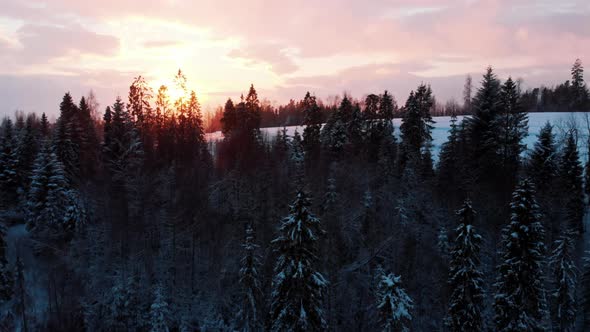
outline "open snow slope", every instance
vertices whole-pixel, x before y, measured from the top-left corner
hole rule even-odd
[[[562,140],[566,132],[573,127],[577,129],[578,133],[578,139],[581,159],[585,162],[587,158],[588,124],[587,120],[590,120],[590,113],[574,112],[564,112],[562,113],[529,113],[529,133],[524,142],[529,149],[533,147],[540,129],[549,121],[554,127],[554,132],[559,143]],[[437,161],[440,147],[447,139],[451,116],[433,117],[435,124],[432,132],[433,142],[433,157]],[[268,128],[261,128],[262,134],[269,139],[275,136],[278,131],[284,129],[281,127],[272,127]],[[222,133],[218,131],[206,135],[207,140],[214,141],[223,139]],[[286,128],[289,136],[293,136],[296,130],[301,134],[303,131],[304,126],[290,126]],[[393,120],[395,128],[395,135],[399,136],[400,117]],[[463,116],[458,116],[458,123],[463,120]]]

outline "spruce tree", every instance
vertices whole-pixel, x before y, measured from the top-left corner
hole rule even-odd
[[[77,211],[77,203],[75,193],[70,189],[63,166],[55,153],[54,154],[46,144],[38,154],[33,171],[31,179],[31,187],[28,195],[27,208],[27,229],[37,236],[52,238],[56,237],[61,238],[70,234],[74,229],[77,223],[81,222],[73,212]]]
[[[17,201],[17,190],[19,185],[18,160],[18,153],[16,135],[12,122],[9,118],[5,118],[2,124],[2,136],[0,142],[0,204],[4,209],[8,209],[14,206]]]
[[[413,309],[413,301],[401,285],[401,277],[391,273],[387,274],[381,269],[377,278],[378,281],[376,299],[376,303],[381,330],[386,332],[409,331],[412,318],[410,311]]]
[[[254,243],[254,231],[249,224],[246,229],[246,234],[245,241],[243,245],[244,255],[241,261],[241,267],[239,273],[240,277],[239,281],[242,289],[241,300],[241,305],[239,313],[239,323],[242,331],[258,331],[261,327],[259,313],[260,312],[259,303],[262,292],[260,286],[259,276],[260,258],[257,252],[259,246]]]
[[[446,323],[450,331],[479,331],[483,330],[483,321],[482,317],[483,303],[483,275],[479,269],[480,261],[479,254],[482,239],[480,235],[475,232],[473,224],[475,219],[475,212],[472,207],[470,200],[466,200],[461,208],[457,212],[459,219],[459,225],[456,229],[456,236],[451,254],[450,272],[449,283],[451,290],[451,295]]]
[[[493,124],[500,131],[496,133],[498,138],[498,149],[497,153],[499,156],[501,164],[506,170],[512,174],[516,174],[516,171],[519,165],[521,152],[527,147],[522,142],[528,131],[528,116],[521,104],[519,91],[515,82],[509,77],[505,83],[501,86],[501,90],[499,94],[499,113]]]
[[[555,243],[555,248],[550,259],[550,267],[552,268],[553,276],[552,308],[551,313],[553,328],[554,331],[562,331],[567,332],[574,331],[576,314],[576,301],[575,299],[577,276],[575,264],[573,260],[574,250],[574,241],[570,234],[565,233]]]
[[[545,294],[543,277],[543,268],[545,257],[544,230],[540,220],[539,208],[536,201],[534,187],[530,180],[524,179],[517,187],[513,194],[510,206],[511,217],[507,226],[503,229],[500,254],[500,263],[497,268],[498,272],[494,302],[496,331],[541,331],[545,329],[544,322],[546,314]]]
[[[64,96],[60,105],[60,116],[57,121],[55,131],[53,138],[53,148],[60,162],[64,165],[64,169],[69,179],[75,179],[79,175],[80,165],[80,149],[78,137],[79,129],[75,120],[76,115],[78,108],[74,103],[69,91]]]
[[[559,175],[561,186],[563,193],[562,198],[565,202],[564,206],[565,210],[564,213],[566,228],[579,233],[583,232],[584,199],[583,186],[583,169],[580,161],[574,132],[571,130],[567,137],[566,145],[563,150],[559,170]]]
[[[406,153],[414,155],[420,155],[421,149],[432,141],[432,137],[431,133],[433,128],[433,122],[430,112],[434,104],[431,87],[421,84],[416,91],[411,92],[402,111],[403,112],[402,123],[400,128],[403,146]]]
[[[50,133],[50,126],[49,122],[45,113],[42,113],[40,123],[40,130],[41,138],[44,140],[48,138]]]
[[[555,137],[553,133],[553,127],[548,121],[539,132],[538,139],[529,157],[527,168],[527,172],[532,181],[535,183],[537,190],[541,193],[546,192],[549,188],[556,176],[558,171],[558,157],[555,144]]]
[[[290,209],[289,215],[282,220],[277,238],[272,241],[278,255],[274,271],[271,296],[270,331],[321,331],[328,327],[325,319],[323,302],[328,282],[316,268],[318,257],[318,241],[324,232],[321,228],[319,219],[313,215],[309,209],[311,203],[306,193],[300,191]]]
[[[584,80],[584,75],[583,77],[584,69],[582,63],[580,59],[576,59],[572,67],[571,72],[572,79],[571,82],[571,94],[570,109],[574,111],[583,111],[587,110],[590,105],[590,94]]]
[[[305,128],[303,132],[303,144],[306,150],[311,153],[317,153],[320,146],[320,135],[321,131],[322,117],[319,106],[317,104],[316,97],[307,92],[302,102],[302,106],[304,115],[304,119],[303,124]]]
[[[500,82],[497,78],[491,67],[488,67],[482,81],[481,85],[472,101],[472,105],[473,115],[468,119],[467,126],[469,133],[469,142],[471,155],[470,159],[475,169],[477,179],[482,180],[486,179],[490,181],[495,181],[495,177],[491,176],[498,173],[499,159],[496,153],[499,149],[497,136],[499,132],[497,124],[497,119],[500,108]]]

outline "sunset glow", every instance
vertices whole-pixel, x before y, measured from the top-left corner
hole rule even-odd
[[[79,96],[93,88],[103,105],[111,102],[118,95],[124,96],[134,76],[143,75],[155,90],[181,67],[204,105],[212,107],[222,104],[228,97],[236,98],[254,82],[262,98],[279,103],[303,96],[308,89],[323,98],[347,91],[360,97],[374,91],[389,89],[399,99],[404,99],[411,88],[422,81],[431,83],[439,99],[460,98],[460,87],[466,73],[479,74],[488,65],[494,65],[500,77],[522,77],[526,86],[551,85],[564,81],[571,62],[590,53],[590,6],[586,1],[568,0],[556,5],[550,1],[417,1],[375,1],[369,6],[363,1],[325,1],[320,8],[313,2],[285,2],[251,1],[245,11],[243,3],[230,0],[216,1],[103,1],[91,4],[68,0],[59,0],[42,3],[30,0],[0,2],[0,85],[2,114],[11,114],[17,109],[55,113],[56,100],[65,90]],[[37,98],[21,98],[27,88],[42,91]]]

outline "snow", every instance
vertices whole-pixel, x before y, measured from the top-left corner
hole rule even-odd
[[[581,134],[578,141],[580,157],[584,163],[587,158],[587,150],[586,142],[589,135],[586,124],[586,117],[589,113],[579,112],[546,112],[542,113],[529,113],[529,135],[525,137],[524,142],[528,149],[532,149],[543,126],[549,121],[554,127],[554,133],[558,142],[562,141],[563,135],[569,128],[570,124],[576,122],[578,129]],[[432,138],[433,158],[435,162],[437,161],[441,146],[447,140],[449,133],[451,116],[440,116],[438,117],[433,117],[434,122],[432,132]],[[273,138],[282,127],[261,128],[262,137],[269,139]],[[222,140],[223,136],[221,132],[206,133],[206,139],[211,142]],[[305,126],[287,126],[286,131],[288,136],[292,138],[296,130],[301,134]],[[395,129],[395,134],[399,141],[399,128],[401,124],[401,118],[395,118],[393,122]],[[458,123],[459,125],[465,116],[458,116]]]

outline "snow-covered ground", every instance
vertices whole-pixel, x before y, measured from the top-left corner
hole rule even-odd
[[[528,148],[532,148],[537,138],[539,131],[548,121],[554,125],[554,132],[559,142],[565,134],[574,124],[577,129],[579,134],[579,140],[580,156],[584,162],[587,158],[587,151],[588,129],[586,117],[590,118],[590,113],[572,112],[567,112],[563,113],[529,113],[529,134],[524,141]],[[432,131],[433,141],[433,157],[437,160],[440,147],[447,139],[451,116],[433,117],[436,122]],[[278,130],[282,130],[282,127],[272,127],[268,128],[261,128],[262,134],[268,138],[274,137]],[[219,131],[206,134],[207,140],[211,142],[223,139],[222,133]],[[290,126],[286,127],[288,136],[293,136],[296,130],[302,133],[304,126]],[[402,120],[398,118],[393,120],[396,136],[399,136],[399,127]],[[462,121],[463,116],[459,116],[457,120]]]

